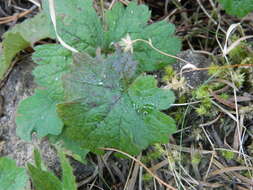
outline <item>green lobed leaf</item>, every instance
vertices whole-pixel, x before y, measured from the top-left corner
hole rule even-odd
[[[132,40],[138,39],[151,40],[154,46],[160,50],[173,55],[177,54],[180,50],[181,46],[180,40],[174,36],[175,28],[173,24],[168,23],[164,21],[158,22],[154,24],[148,25],[148,21],[150,18],[151,14],[147,6],[141,5],[137,5],[137,2],[132,2],[126,8],[120,3],[116,3],[112,10],[107,11],[105,19],[108,29],[109,30],[105,32],[105,36],[108,46],[113,42],[118,42],[128,34]],[[134,46],[134,57],[142,64],[139,64],[139,71],[151,71],[159,69],[175,61],[173,58],[167,57],[157,52],[147,45],[142,42],[137,42]]]
[[[102,44],[103,44],[103,30],[102,25],[100,19],[97,14],[93,7],[93,0],[55,0],[55,10],[57,17],[57,29],[61,38],[65,41],[70,45],[76,47],[79,51],[89,48],[96,48]],[[47,0],[43,1],[43,6],[45,11],[48,16],[48,19],[50,19],[49,6]]]
[[[150,40],[155,47],[162,51],[171,55],[175,55],[179,52],[181,48],[181,44],[180,40],[176,37],[174,36],[175,30],[175,26],[172,24],[168,23],[164,21],[162,21],[149,25],[143,29],[143,30],[139,37],[134,37],[136,35],[134,34],[133,34],[133,38],[142,38],[140,39]],[[139,42],[134,45],[135,51],[134,55],[136,59],[137,60],[141,63],[140,66],[139,70],[142,71],[151,71],[160,69],[176,61],[174,60],[176,59],[161,54],[158,52],[154,50],[148,45],[143,43],[144,42]]]
[[[10,70],[12,66],[12,61],[16,55],[18,53],[28,47],[33,45],[35,42],[45,38],[52,37],[54,36],[51,31],[47,18],[44,13],[39,13],[39,14],[32,18],[27,20],[20,24],[15,25],[14,27],[3,35],[3,39],[2,46],[3,46],[2,53],[0,60],[0,81],[2,81],[7,73],[8,73],[9,68]]]
[[[5,157],[1,157],[0,160],[0,190],[15,190],[13,189],[20,190],[25,190],[26,185],[28,181],[28,177],[24,168],[21,168],[17,167],[15,161]]]
[[[105,36],[107,40],[107,44],[108,46],[113,42],[117,42],[119,41],[129,33],[129,34],[134,33],[142,33],[143,28],[147,27],[147,23],[150,18],[151,14],[147,6],[141,5],[137,5],[137,3],[135,2],[131,2],[125,9],[122,3],[116,3],[112,9],[113,10],[108,10],[105,15],[105,22],[108,29],[105,33]]]
[[[110,54],[116,50],[113,44],[118,42],[128,34],[133,40],[141,38],[142,39],[147,40],[151,39],[154,46],[167,53],[174,55],[180,51],[181,45],[180,40],[174,36],[175,26],[164,21],[149,25],[148,24],[151,14],[146,5],[139,5],[135,2],[131,2],[126,8],[120,3],[116,3],[112,10],[106,11],[103,23],[92,6],[93,2],[92,0],[56,0],[57,28],[61,37],[70,45],[81,51],[84,50],[92,55],[94,55],[97,48],[101,47],[103,53]],[[143,42],[139,42],[134,45],[134,56],[136,60],[140,61],[139,70],[140,72],[157,70],[175,61],[174,59],[160,54]],[[47,1],[44,1],[44,6],[49,18],[48,5]]]
[[[253,11],[253,0],[219,0],[219,1],[222,5],[222,6],[226,11],[228,13],[232,15],[234,15],[240,17],[246,16],[249,13]]]
[[[33,96],[29,97],[21,102],[18,108],[16,120],[17,128],[17,133],[22,139],[26,140],[30,140],[31,132],[35,131],[39,137],[43,137],[49,134],[57,135],[61,133],[62,128],[63,124],[58,116],[56,112],[56,104],[60,102],[63,98],[63,86],[61,78],[63,74],[67,72],[72,62],[71,53],[58,44],[49,44],[45,45],[35,47],[36,52],[33,55],[33,60],[39,65],[34,69],[33,74],[34,74],[36,83],[40,86],[46,88],[45,90],[37,90]]]
[[[114,55],[109,57],[105,60],[100,57],[94,59],[83,53],[74,56],[74,64],[69,74],[64,77],[64,84],[66,103],[57,105],[59,114],[66,126],[64,130],[64,135],[69,139],[80,144],[84,148],[92,151],[97,152],[99,147],[114,147],[133,154],[137,154],[150,144],[157,142],[167,142],[169,134],[175,131],[175,123],[172,119],[159,111],[160,110],[169,108],[174,99],[174,95],[170,90],[157,88],[157,83],[155,77],[142,75],[136,78],[134,72],[137,66],[129,54],[122,54],[118,52]]]
[[[57,135],[60,134],[63,126],[62,120],[58,117],[56,110],[56,104],[59,102],[51,97],[51,92],[47,90],[36,90],[34,95],[22,101],[19,106],[17,111],[16,122],[17,126],[17,131],[16,131],[18,136],[25,140],[31,140],[31,132],[37,132],[38,137],[43,137],[49,134]]]

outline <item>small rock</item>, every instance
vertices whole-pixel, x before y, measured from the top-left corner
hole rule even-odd
[[[185,50],[187,51],[183,51],[179,54],[177,56],[189,62],[198,68],[209,67],[210,65],[210,60],[201,54],[195,53],[194,52],[190,50]],[[204,81],[208,79],[208,71],[193,71],[184,73],[183,74],[187,82],[187,84],[194,88],[195,88],[200,85],[203,84]],[[186,64],[186,63],[179,61],[173,65],[173,67],[178,73]]]

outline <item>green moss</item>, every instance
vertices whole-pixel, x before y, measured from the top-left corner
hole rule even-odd
[[[167,82],[171,80],[175,75],[175,72],[172,66],[167,66],[166,68],[165,66],[164,72],[163,81]]]
[[[209,96],[210,95],[208,90],[208,86],[207,85],[203,85],[201,86],[194,91],[193,92],[193,96],[198,99],[201,99]]]
[[[178,99],[178,103],[183,103],[188,102],[186,101],[190,98],[185,95],[181,95]]]
[[[148,182],[152,180],[153,178],[149,173],[145,173],[142,177],[143,181]]]
[[[159,158],[163,155],[161,152],[156,149],[155,150],[151,152],[147,152],[149,153],[141,158],[143,159],[141,159],[143,163],[149,163],[151,161],[155,160]]]
[[[235,154],[234,152],[225,150],[221,150],[221,153],[224,158],[228,160],[232,160],[234,158]]]
[[[191,159],[191,163],[194,165],[198,165],[201,161],[201,154],[197,152],[195,153],[194,153]]]
[[[221,98],[225,100],[228,100],[230,96],[226,93],[223,93],[219,95],[220,97]]]
[[[230,51],[229,55],[234,65],[235,64],[241,64],[242,61],[250,55],[250,53],[248,49],[248,44],[246,43],[241,42],[238,46],[234,48]]]
[[[245,74],[246,73],[241,73],[240,70],[238,70],[232,74],[232,80],[236,86],[237,88],[241,88],[242,87],[244,82],[245,82],[245,77],[246,79]]]
[[[212,63],[209,68],[208,70],[208,74],[211,75],[216,75],[220,73],[221,71],[219,68],[219,66],[213,63]]]

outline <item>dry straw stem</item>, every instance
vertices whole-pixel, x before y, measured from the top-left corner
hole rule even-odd
[[[31,13],[36,7],[37,6],[34,6],[30,8],[30,9],[20,13],[12,16],[2,17],[0,19],[0,24],[4,24],[18,20],[18,19],[27,15]]]
[[[41,8],[41,4],[36,0],[27,0],[29,1],[38,7]]]
[[[227,167],[220,169],[214,171],[209,174],[208,177],[213,177],[211,176],[219,175],[223,173],[226,173],[236,171],[249,170],[253,170],[253,167],[241,166],[236,166],[232,167]]]
[[[120,153],[130,158],[141,166],[151,175],[155,178],[158,182],[166,187],[171,190],[177,190],[177,189],[168,184],[162,180],[155,174],[144,164],[141,161],[130,155],[129,154],[117,149],[113,148],[100,148],[101,150],[112,151]]]
[[[58,40],[62,46],[71,51],[75,53],[78,53],[78,49],[77,51],[74,47],[69,46],[59,35],[57,29],[56,17],[55,6],[54,0],[48,0],[49,4],[49,10],[52,23],[53,24],[55,33]]]
[[[202,68],[194,68],[190,70],[184,71],[183,73],[195,71],[200,71],[209,70],[214,69],[212,70],[227,69],[241,67],[253,67],[253,64],[233,64],[235,65],[230,65],[218,66],[214,66]]]

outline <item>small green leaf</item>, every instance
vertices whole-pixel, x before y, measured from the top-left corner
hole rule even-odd
[[[28,47],[33,45],[35,42],[45,38],[54,37],[49,26],[50,26],[46,16],[42,13],[39,13],[39,14],[32,18],[20,24],[15,25],[12,29],[5,33],[3,37],[3,44],[2,42],[3,47],[2,54],[0,60],[0,81],[3,80],[9,69],[11,68],[12,64],[11,64],[13,59],[16,55],[18,53],[22,50]]]
[[[3,190],[25,190],[26,185],[28,181],[28,177],[24,168],[21,168],[17,167],[15,161],[5,157],[1,157],[0,160],[0,189]]]
[[[69,74],[64,77],[64,83],[66,102],[58,105],[58,112],[63,121],[66,126],[63,133],[69,139],[80,144],[84,148],[92,151],[97,152],[99,147],[114,147],[133,154],[137,154],[146,147],[154,142],[164,142],[168,139],[168,135],[175,131],[175,124],[173,120],[165,115],[159,112],[159,110],[169,108],[174,99],[173,93],[169,90],[161,89],[157,88],[157,83],[154,77],[150,76],[140,76],[135,79],[134,71],[137,66],[135,62],[130,58],[132,56],[118,53],[109,57],[105,60],[100,57],[94,59],[83,53],[75,55],[74,60],[74,64]]]
[[[49,134],[57,135],[60,134],[63,126],[63,124],[61,120],[58,116],[56,112],[56,105],[58,101],[53,99],[51,96],[51,92],[46,90],[36,90],[34,95],[22,101],[19,106],[17,112],[16,120],[17,128],[17,135],[25,140],[31,140],[31,132],[37,132],[38,137],[43,137]]]
[[[32,179],[32,181],[34,185],[36,190],[62,190],[62,185],[60,180],[55,176],[51,173],[46,171],[42,171],[41,169],[37,168],[30,164],[28,164],[28,167],[29,173]]]
[[[253,11],[253,0],[219,0],[222,5],[222,6],[226,11],[228,13],[232,15],[234,15],[240,17],[246,16],[249,13]]]
[[[73,174],[73,170],[69,162],[65,156],[63,152],[59,152],[60,162],[61,160],[62,172],[62,182],[63,190],[77,190],[77,186],[75,180],[75,176]]]
[[[42,169],[42,161],[40,153],[38,149],[34,149],[34,154],[35,166],[40,169]]]

